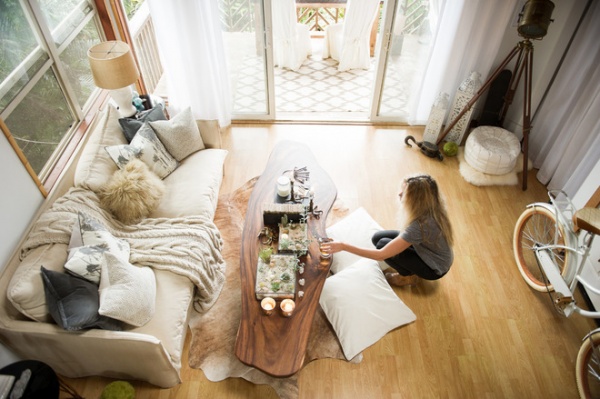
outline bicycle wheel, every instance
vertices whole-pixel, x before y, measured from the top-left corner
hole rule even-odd
[[[576,365],[576,378],[579,394],[582,399],[600,398],[600,331],[596,331],[584,339],[577,356]]]
[[[545,292],[554,290],[551,285],[547,284],[546,279],[537,261],[534,250],[535,245],[550,245],[555,244],[555,234],[558,233],[557,245],[571,246],[570,236],[565,234],[565,228],[560,222],[556,224],[556,218],[552,206],[545,204],[537,204],[526,209],[519,218],[516,224],[513,237],[513,249],[516,263],[523,278],[529,286],[538,291]],[[563,277],[568,276],[569,258],[569,252],[562,249],[552,250],[553,257]]]

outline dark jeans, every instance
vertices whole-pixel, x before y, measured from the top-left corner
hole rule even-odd
[[[417,276],[427,280],[436,280],[442,277],[433,270],[420,258],[412,245],[402,252],[390,258],[385,259],[386,263],[397,271],[401,275],[405,276],[412,275],[417,275]],[[372,238],[372,242],[378,250],[382,248],[398,236],[400,232],[396,230],[383,230],[375,233]]]

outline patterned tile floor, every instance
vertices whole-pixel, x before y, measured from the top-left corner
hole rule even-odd
[[[338,62],[330,58],[322,59],[319,39],[313,39],[313,53],[297,71],[280,68],[274,69],[276,111],[278,119],[298,116],[305,119],[319,119],[319,115],[336,116],[331,119],[367,119],[371,100],[375,64],[375,58],[372,58],[372,64],[369,70],[355,69],[343,72],[337,70]],[[265,85],[262,69],[262,62],[260,58],[246,57],[239,68],[235,86],[234,113],[242,113],[263,112],[261,108],[266,103],[264,89]],[[407,105],[406,84],[396,82],[384,90],[383,97],[388,99],[382,109],[400,116]],[[406,73],[394,74],[396,76],[406,76]]]

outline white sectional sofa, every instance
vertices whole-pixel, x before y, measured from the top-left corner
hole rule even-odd
[[[5,266],[0,279],[0,340],[23,359],[33,359],[45,362],[61,375],[69,377],[99,376],[146,381],[160,387],[171,387],[179,383],[182,354],[190,312],[194,311],[196,285],[187,277],[161,268],[153,269],[156,282],[156,297],[154,314],[150,321],[139,327],[128,325],[120,332],[93,328],[76,331],[68,331],[58,326],[50,316],[44,296],[44,287],[40,274],[40,266],[56,271],[62,271],[68,255],[68,244],[63,242],[42,245],[30,250],[24,258],[18,254]],[[218,121],[197,121],[205,148],[190,155],[181,161],[176,169],[163,180],[166,190],[159,205],[149,217],[174,220],[184,224],[187,216],[198,215],[213,220],[222,179],[227,151],[221,149],[221,136]],[[119,115],[112,106],[108,106],[96,117],[92,131],[62,178],[58,187],[54,189],[35,219],[40,217],[73,186],[95,191],[104,185],[117,168],[105,150],[106,145],[127,144],[118,121]],[[216,286],[221,276],[216,277]],[[213,298],[219,292],[212,292]]]

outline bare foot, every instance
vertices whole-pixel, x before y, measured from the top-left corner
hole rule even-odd
[[[386,279],[390,285],[399,287],[406,286],[412,286],[416,285],[419,279],[418,275],[402,276],[397,272],[393,272],[385,272]]]

